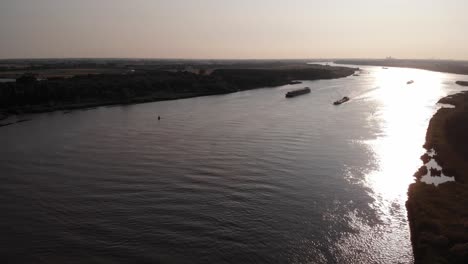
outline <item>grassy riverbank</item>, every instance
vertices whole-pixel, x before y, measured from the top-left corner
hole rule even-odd
[[[455,182],[447,182],[436,187],[419,181],[409,187],[407,206],[414,252],[416,264],[423,263],[468,263],[468,137],[468,93],[465,92],[444,98],[438,102],[455,105],[455,108],[443,108],[438,111],[431,120],[427,131],[425,147],[428,151],[434,149],[437,154],[433,157],[443,169],[443,174],[455,177]],[[419,179],[424,170],[420,170],[415,176]]]
[[[228,93],[264,87],[271,87],[289,84],[297,80],[311,80],[340,78],[348,76],[354,73],[355,69],[344,67],[334,67],[304,64],[278,67],[238,68],[225,68],[215,69],[208,73],[200,72],[143,69],[125,74],[103,74],[76,76],[69,78],[51,78],[44,80],[38,80],[30,75],[11,83],[0,83],[0,113],[9,114],[32,113],[93,107],[103,105],[139,103]]]

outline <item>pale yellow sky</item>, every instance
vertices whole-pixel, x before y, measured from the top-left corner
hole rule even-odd
[[[380,58],[388,56],[409,58],[468,59],[468,0],[287,0],[81,0],[0,0],[0,58],[52,58],[75,57],[168,58],[250,59],[281,58]]]

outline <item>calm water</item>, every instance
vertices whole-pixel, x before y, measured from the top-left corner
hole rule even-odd
[[[2,262],[29,263],[315,263],[412,263],[412,254],[405,206],[407,187],[413,180],[412,175],[420,165],[426,128],[440,98],[461,88],[452,83],[461,76],[410,69],[367,67],[359,77],[309,82],[303,84],[255,90],[226,95],[116,107],[103,107],[64,114],[59,112],[32,116],[34,120],[0,128],[0,237]],[[306,86],[312,88],[310,94],[292,99],[284,99],[284,94],[292,88]],[[346,95],[352,98],[350,102],[337,107],[330,103]],[[416,83],[405,85],[410,78]]]

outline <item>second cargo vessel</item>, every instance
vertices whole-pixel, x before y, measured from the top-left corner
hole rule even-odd
[[[286,94],[286,98],[290,98],[295,97],[301,95],[307,94],[311,92],[310,88],[308,87],[303,88],[298,90],[291,91],[287,93]]]

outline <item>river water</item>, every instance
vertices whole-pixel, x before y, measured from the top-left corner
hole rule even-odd
[[[442,97],[462,89],[453,83],[462,76],[411,69],[371,67],[363,67],[364,71],[358,76],[332,80],[307,81],[301,84],[252,90],[231,94],[125,106],[103,107],[64,114],[60,112],[32,115],[32,120],[0,128],[0,244],[0,257],[3,263],[183,263],[409,263],[413,261],[405,204],[408,186],[413,180],[412,174],[423,164],[418,158],[425,152],[422,147],[428,122],[437,109],[436,102]],[[311,94],[289,99],[284,96],[287,91],[305,86],[311,87]],[[350,102],[334,107],[332,102],[344,96],[352,97]],[[405,84],[412,78],[413,84]]]

